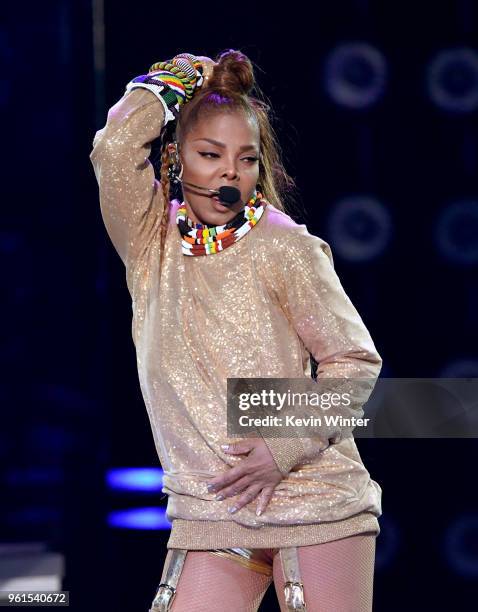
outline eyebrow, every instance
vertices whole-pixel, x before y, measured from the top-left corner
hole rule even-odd
[[[199,139],[195,139],[195,141],[200,140],[204,140],[219,147],[224,148],[227,146],[223,143],[218,141],[210,138],[197,138]],[[242,151],[253,149],[256,150],[257,148],[255,145],[251,144],[249,145],[245,145],[241,146],[239,150]]]

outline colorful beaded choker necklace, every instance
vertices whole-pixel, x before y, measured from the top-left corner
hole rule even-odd
[[[259,191],[255,190],[253,195],[243,209],[228,223],[218,226],[207,225],[193,222],[187,215],[186,205],[182,202],[176,212],[176,222],[182,237],[182,253],[189,256],[208,255],[213,254],[223,250],[236,242],[252,229],[262,216],[267,202]]]

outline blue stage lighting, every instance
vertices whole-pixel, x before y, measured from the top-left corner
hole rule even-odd
[[[160,492],[162,488],[163,471],[158,468],[115,468],[108,471],[106,475],[106,479],[108,487],[113,490],[142,491]]]
[[[107,520],[108,526],[115,528],[143,530],[170,530],[171,524],[167,518],[165,509],[158,507],[144,507],[125,510],[120,510],[109,512]]]

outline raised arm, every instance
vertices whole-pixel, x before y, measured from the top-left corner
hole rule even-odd
[[[187,53],[180,53],[170,60],[153,64],[147,74],[137,76],[127,84],[125,95],[109,110],[105,127],[96,133],[90,157],[99,186],[101,214],[112,243],[126,266],[128,285],[131,291],[132,270],[139,256],[160,231],[161,222],[166,206],[161,185],[154,175],[154,170],[148,158],[151,151],[151,143],[159,137],[165,124],[178,118],[181,105],[187,102],[212,74],[216,62],[205,56],[197,56]]]
[[[305,346],[318,363],[317,375],[319,392],[321,391],[322,379],[330,378],[343,379],[368,379],[368,384],[348,382],[353,391],[351,405],[346,409],[340,406],[341,414],[346,417],[363,415],[362,405],[367,401],[381,369],[382,360],[362,319],[345,292],[335,271],[330,246],[323,240],[309,233],[305,225],[295,225],[281,242],[281,259],[280,270],[275,279],[275,288],[283,309]],[[325,434],[310,438],[264,438],[281,472],[286,476],[295,465],[315,459],[331,443],[340,441],[340,431],[336,440],[331,440]],[[331,387],[338,390],[334,382]]]
[[[96,132],[93,142],[93,149],[90,155],[99,187],[101,214],[111,241],[127,269],[131,267],[145,243],[151,239],[159,227],[165,204],[160,182],[155,177],[152,165],[148,158],[151,151],[151,143],[160,135],[164,122],[164,107],[153,92],[144,89],[133,89],[127,93],[109,110],[105,127]]]

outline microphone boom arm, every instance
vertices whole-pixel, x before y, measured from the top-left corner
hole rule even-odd
[[[211,189],[190,183],[178,178],[178,179],[182,184],[189,185],[196,188],[204,190],[214,195],[217,195],[221,201],[226,206],[230,207],[239,201],[241,197],[241,193],[239,189],[235,187],[229,186],[222,186],[219,190]]]

